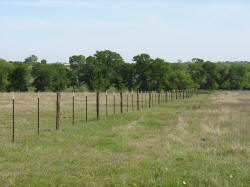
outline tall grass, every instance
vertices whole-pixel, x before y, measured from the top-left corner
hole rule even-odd
[[[32,132],[19,137],[14,145],[6,138],[1,138],[0,147],[0,185],[5,186],[180,186],[184,185],[191,186],[249,186],[249,150],[250,92],[217,92],[213,94],[203,94],[184,101],[177,101],[164,105],[158,105],[150,110],[146,109],[139,112],[111,115],[98,122],[94,121],[87,123],[77,122],[73,127],[70,122],[64,124],[59,132],[54,131],[54,121],[43,121],[43,125],[50,127],[42,132],[39,136]],[[4,126],[10,122],[6,119],[3,123],[1,118],[0,130],[8,133],[8,128]],[[7,108],[2,112],[6,112],[11,108]]]

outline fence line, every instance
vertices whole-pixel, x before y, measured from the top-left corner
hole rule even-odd
[[[175,100],[183,100],[191,97],[195,94],[199,94],[201,92],[197,89],[192,89],[190,90],[174,90],[163,92],[144,92],[136,91],[136,101],[134,101],[134,93],[123,92],[110,94],[107,92],[103,94],[99,91],[92,93],[62,93],[56,93],[56,113],[55,118],[56,130],[60,130],[61,123],[70,124],[69,122],[70,118],[73,126],[77,122],[83,121],[82,123],[94,120],[100,120],[104,116],[116,114],[117,105],[121,114],[135,111],[134,108],[134,102],[136,102],[136,112],[147,108],[149,109],[160,104],[166,104]],[[37,93],[37,104],[30,102],[30,97],[28,103],[18,98],[22,96],[22,93],[14,93],[12,99],[12,141],[15,141],[16,129],[25,131],[25,127],[20,128],[19,124],[25,124],[25,117],[30,124],[29,128],[32,129],[33,123],[33,113],[37,112],[37,134],[41,134],[41,122],[43,125],[45,119],[48,124],[53,123],[53,115],[49,115],[53,112],[53,99],[45,97],[53,96],[53,93]],[[25,106],[31,106],[38,106],[36,111],[34,107],[30,109]],[[72,95],[72,99],[70,102],[69,97],[65,97],[68,95]],[[7,117],[2,119],[9,121],[8,114]],[[19,109],[20,104],[25,110]],[[40,99],[45,95],[44,100]],[[2,101],[0,97],[0,106]],[[81,96],[85,94],[85,97]],[[1,119],[0,124],[1,126]]]

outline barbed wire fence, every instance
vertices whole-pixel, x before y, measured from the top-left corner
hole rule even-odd
[[[163,92],[144,92],[140,91],[132,92],[100,92],[101,91],[93,92],[78,92],[74,93],[66,92],[50,93],[46,92],[38,93],[0,93],[1,97],[0,98],[0,128],[2,129],[0,133],[0,141],[8,141],[11,133],[12,142],[15,142],[16,138],[31,134],[37,133],[38,135],[43,132],[58,130],[66,126],[72,125],[85,124],[91,121],[100,120],[112,115],[139,111],[145,109],[149,109],[161,104],[166,104],[173,101],[184,100],[191,97],[195,94],[199,94],[200,90],[198,89],[192,89],[188,90],[174,90]]]

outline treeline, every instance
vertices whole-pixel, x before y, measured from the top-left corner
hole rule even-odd
[[[213,90],[214,89],[237,90],[243,89],[247,90],[250,89],[250,63],[246,62],[222,62],[216,63],[196,58],[189,62],[170,63],[160,58],[153,59],[147,54],[141,54],[133,57],[133,63],[128,63],[124,61],[120,54],[107,50],[103,51],[98,51],[92,56],[86,58],[82,55],[77,55],[69,57],[69,66],[61,63],[47,63],[44,59],[39,62],[37,57],[33,54],[22,62],[0,60],[0,91],[41,91],[51,91],[78,90],[86,86],[90,91],[99,90],[123,90],[160,91],[178,89],[184,89],[197,88]]]

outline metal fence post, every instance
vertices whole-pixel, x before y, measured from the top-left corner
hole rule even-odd
[[[88,96],[86,94],[85,103],[86,105],[85,110],[86,108],[85,115],[85,119],[87,123],[88,119]]]
[[[14,93],[13,91],[12,104],[12,141],[14,144],[15,138],[15,100]]]
[[[39,93],[38,91],[37,100],[37,108],[38,106],[37,111],[37,118],[38,122],[37,120],[38,124],[36,125],[38,125],[37,128],[38,135],[40,132],[40,100]]]
[[[137,110],[139,111],[140,110],[139,107],[139,91],[137,89]]]
[[[56,107],[57,105],[56,110],[56,130],[59,130],[60,128],[60,113],[61,109],[60,104],[61,98],[61,94],[59,91],[57,94],[57,100]]]
[[[96,108],[97,116],[97,120],[100,120],[100,91],[97,91],[96,94]]]
[[[72,125],[74,125],[75,111],[75,94],[73,90],[72,103]]]

